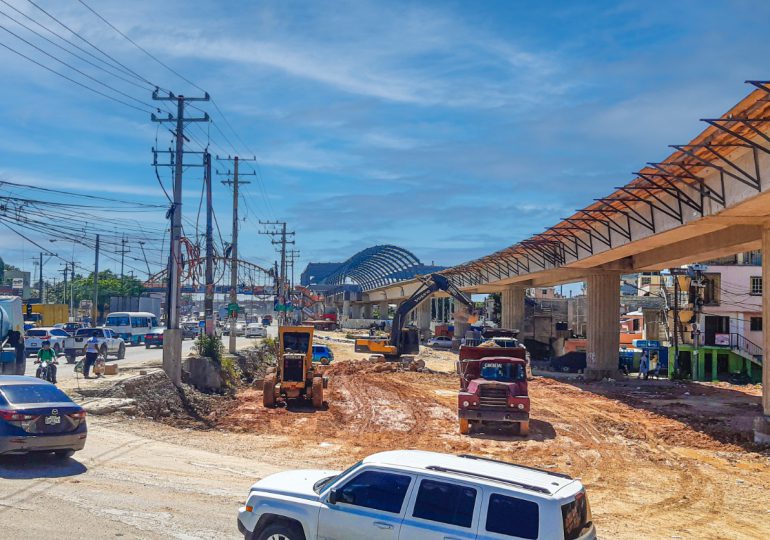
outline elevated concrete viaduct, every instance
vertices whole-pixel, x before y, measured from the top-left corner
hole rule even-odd
[[[588,362],[587,377],[597,379],[616,373],[618,358],[619,277],[623,273],[668,268],[761,248],[763,283],[770,281],[770,82],[749,81],[756,89],[721,117],[704,120],[709,126],[688,144],[671,146],[675,151],[662,162],[649,163],[634,175],[633,180],[542,232],[497,252],[442,271],[467,293],[503,292],[503,325],[513,327],[520,326],[525,288],[580,281],[587,282],[588,310]],[[397,303],[411,294],[419,285],[418,280],[409,280],[366,291],[363,301]],[[756,427],[757,439],[770,442],[770,369],[763,364],[763,417],[758,418]],[[770,293],[763,294],[763,318],[770,322]],[[770,331],[764,331],[763,350],[770,350]]]

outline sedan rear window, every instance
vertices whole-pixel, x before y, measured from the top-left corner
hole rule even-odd
[[[45,336],[49,333],[45,330],[41,330],[37,329],[39,330],[28,330],[27,333],[28,336],[39,337]]]
[[[12,404],[27,404],[51,402],[71,402],[70,398],[63,392],[53,385],[45,384],[15,384],[2,387],[0,391],[8,402]]]

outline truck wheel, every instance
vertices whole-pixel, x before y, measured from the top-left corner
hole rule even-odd
[[[258,536],[253,536],[257,540],[304,540],[305,538],[304,534],[300,527],[293,524],[281,524],[277,523],[265,527]]]
[[[323,405],[323,379],[320,377],[315,377],[313,380],[311,389],[312,395],[312,404],[315,409],[321,409]]]
[[[151,345],[147,343],[145,343],[145,345],[146,349],[150,349],[151,347]]]
[[[118,359],[120,360],[125,358],[126,350],[125,343],[121,344],[118,351],[117,358]]]
[[[523,436],[527,436],[529,432],[529,421],[519,422],[519,435]]]
[[[267,408],[271,408],[275,406],[275,387],[276,383],[274,377],[268,377],[264,380],[263,387],[263,405]]]
[[[459,422],[459,430],[460,434],[469,434],[470,432],[470,423],[468,419],[460,419]]]
[[[107,349],[106,345],[103,344],[100,348],[99,353],[101,356],[106,358],[107,354]]]
[[[72,364],[76,363],[76,357],[73,355],[67,355],[66,357],[66,361],[68,364]]]

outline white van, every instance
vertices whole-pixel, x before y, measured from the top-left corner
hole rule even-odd
[[[145,334],[158,325],[157,317],[153,313],[145,312],[113,312],[108,315],[106,320],[104,326],[112,329],[115,334],[123,339],[127,345],[137,345],[143,343]]]

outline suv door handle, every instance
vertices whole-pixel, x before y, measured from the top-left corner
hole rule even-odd
[[[379,521],[376,521],[372,524],[376,527],[384,530],[393,529],[393,525],[391,524]]]

